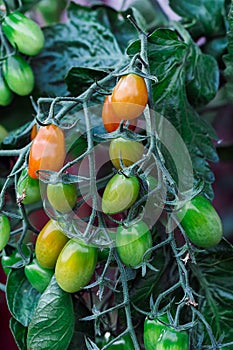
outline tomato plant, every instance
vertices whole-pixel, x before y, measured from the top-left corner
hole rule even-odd
[[[55,270],[55,274],[57,282],[62,289],[68,292],[72,293],[77,292],[88,284],[94,272],[96,266],[97,256],[97,248],[84,244],[80,241],[75,239],[71,239],[64,247],[58,257],[56,264]]]
[[[122,76],[119,80],[114,89],[112,93],[112,106],[114,111],[118,118],[123,119],[127,119],[131,120],[137,118],[143,111],[148,101],[148,94],[146,84],[144,78],[141,77],[135,74],[127,74],[129,75]]]
[[[131,338],[129,334],[126,334],[126,335],[117,340],[111,345],[107,348],[110,350],[134,350],[134,347]]]
[[[40,190],[39,181],[38,179],[31,178],[27,173],[27,169],[23,169],[17,183],[17,196],[19,201],[24,204],[31,204],[36,202],[40,200],[41,198]]]
[[[35,289],[41,293],[43,293],[49,284],[50,281],[54,273],[55,272],[51,269],[45,268],[39,265],[36,259],[35,258],[32,262],[25,266],[24,271],[27,278],[30,283]]]
[[[4,80],[2,76],[0,74],[0,106],[6,106],[10,104],[13,98],[13,95],[11,91]]]
[[[35,248],[35,252],[36,258],[38,262],[42,267],[50,269],[54,268],[58,257],[62,249],[68,240],[67,236],[64,233],[59,227],[55,221],[51,220],[42,228],[37,238]]]
[[[28,163],[28,174],[33,178],[38,178],[37,171],[40,170],[47,170],[54,171],[58,170],[62,167],[65,157],[65,143],[64,134],[62,130],[58,126],[54,125],[41,126],[36,136],[33,141],[30,151]]]
[[[144,254],[148,249],[152,247],[152,237],[149,228],[145,222],[141,221],[141,222],[133,224],[132,226],[126,227],[121,226],[117,229],[116,238],[116,248],[122,262],[127,266],[134,267],[138,265],[142,262]]]
[[[136,200],[138,196],[139,192],[139,180],[134,176],[128,178],[123,175],[115,174],[110,180],[107,184],[103,194],[102,203],[102,209],[104,213],[109,214],[113,214],[121,212],[131,207]]]
[[[8,217],[6,215],[2,215],[1,213],[0,218],[0,251],[6,246],[10,237],[10,223]]]
[[[25,59],[16,53],[15,55],[9,56],[3,63],[3,76],[7,84],[12,91],[21,96],[29,95],[32,91],[34,87],[34,75],[32,69]]]
[[[167,325],[168,319],[166,315],[162,315],[154,319],[146,318],[144,325],[144,344],[146,350],[189,350],[189,337],[187,331],[179,331],[172,327]]]
[[[26,55],[33,56],[38,54],[42,49],[44,45],[44,36],[42,31],[36,22],[27,17],[23,14],[17,11],[9,14],[5,17],[2,24],[2,28],[5,35],[9,41],[12,45],[12,46],[16,47],[18,51]]]
[[[77,199],[77,190],[75,184],[55,183],[57,184],[48,184],[47,189],[47,196],[49,201],[53,208],[60,212],[65,213],[66,213],[72,210],[76,203]]]
[[[113,164],[117,169],[121,169],[121,164],[123,164],[123,166],[127,167],[133,164],[142,158],[144,150],[144,147],[142,143],[136,141],[125,139],[121,137],[118,138],[113,140],[112,140],[110,144],[109,149],[110,158]]]

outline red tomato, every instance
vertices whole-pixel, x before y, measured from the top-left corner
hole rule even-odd
[[[63,132],[58,126],[50,124],[52,125],[45,126],[41,126],[32,144],[29,156],[28,170],[28,174],[33,178],[38,178],[36,171],[39,170],[43,170],[58,171],[62,166],[64,162],[65,158],[65,141]]]
[[[126,119],[126,117],[119,118],[115,113],[113,109],[112,102],[112,95],[108,95],[105,100],[102,111],[102,120],[105,128],[108,132],[112,132],[116,130],[117,130],[122,119]],[[135,130],[137,122],[136,120],[133,120],[129,126],[129,129],[133,131],[134,130]],[[123,124],[126,124],[127,120],[126,122]]]

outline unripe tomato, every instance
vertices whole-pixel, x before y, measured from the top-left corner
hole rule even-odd
[[[127,74],[129,75],[122,76],[116,85],[113,91],[112,96],[112,106],[117,117],[121,119],[126,119],[131,120],[137,118],[143,111],[148,101],[148,93],[146,85],[144,78],[141,77],[135,74]]]
[[[55,266],[58,257],[62,249],[69,239],[59,227],[55,221],[49,220],[40,232],[37,238],[35,248],[36,259],[41,266],[46,268],[53,269]]]
[[[3,32],[13,47],[14,46],[20,52],[26,55],[33,56],[39,54],[42,49],[44,45],[44,36],[42,31],[38,25],[34,21],[27,17],[23,14],[19,12],[12,12],[4,18],[2,25]]]
[[[117,130],[122,119],[118,117],[115,113],[113,109],[112,102],[112,95],[108,95],[105,99],[102,111],[102,120],[105,128],[108,132],[112,132],[116,130]],[[137,122],[136,120],[132,120],[129,125],[128,128],[133,131],[134,130],[135,130]],[[126,124],[127,121],[123,123]]]
[[[23,204],[31,204],[36,202],[40,200],[41,198],[40,192],[39,181],[38,179],[31,178],[27,173],[27,169],[24,169],[21,174],[17,183],[17,189],[16,187],[17,195],[17,196]]]
[[[7,276],[10,273],[12,266],[19,262],[20,261],[22,261],[22,256],[16,251],[18,250],[14,250],[11,254],[12,255],[6,255],[5,251],[2,252],[1,263],[4,272]]]
[[[212,247],[216,245],[221,241],[223,234],[223,229],[221,220],[218,214],[215,209],[212,205],[204,196],[198,195],[190,201],[179,211],[176,214],[179,219],[181,219],[181,224],[192,243],[199,247],[204,248],[208,248]]]
[[[123,175],[115,174],[110,180],[107,184],[103,194],[102,203],[102,209],[105,214],[115,214],[123,211],[131,207],[138,197],[140,185],[139,186],[139,181],[136,176],[133,176],[128,178]]]
[[[10,224],[8,219],[6,215],[0,214],[0,251],[6,246],[9,240],[10,234]]]
[[[189,337],[187,331],[177,331],[176,329],[162,323],[161,321],[168,323],[167,315],[162,315],[157,318],[153,319],[147,318],[144,323],[144,344],[146,350],[189,350]]]
[[[126,335],[117,340],[109,347],[108,346],[108,350],[133,350],[135,349],[131,338],[129,334],[126,334]]]
[[[55,184],[48,184],[47,189],[47,196],[50,203],[54,209],[58,211],[63,213],[67,213],[71,211],[75,205],[77,200],[77,190],[75,184],[72,183],[68,184],[61,183],[57,183]]]
[[[3,75],[6,82],[10,89],[17,94],[21,96],[25,96],[30,94],[34,87],[34,75],[32,70],[29,64],[25,60],[25,59],[18,55],[14,55],[8,57],[3,63]]]
[[[140,142],[135,141],[127,139],[124,139],[122,136],[111,141],[109,148],[109,152],[110,158],[113,164],[117,169],[121,169],[121,162],[126,167],[130,166],[136,162],[141,159],[144,151],[144,147],[142,143]]]
[[[8,134],[8,132],[1,124],[0,126],[0,143],[3,141]]]
[[[119,226],[117,230],[116,237],[116,248],[118,253],[121,260],[126,266],[133,267],[139,265],[142,261],[144,253],[150,248],[152,247],[152,238],[151,233],[148,226],[142,221],[132,225],[133,226],[127,227]]]
[[[71,239],[65,246],[58,257],[55,269],[55,275],[58,285],[65,291],[71,293],[78,292],[89,283],[95,269],[98,255],[96,247],[86,245],[79,240],[75,239]]]
[[[36,171],[39,170],[43,170],[58,171],[62,166],[64,162],[65,158],[65,141],[63,132],[58,126],[51,124],[52,125],[45,126],[41,126],[33,142],[30,150],[28,168],[28,174],[33,178],[38,178]]]
[[[39,265],[36,259],[34,259],[31,263],[25,266],[24,271],[27,278],[30,283],[35,289],[41,293],[45,292],[44,291],[47,287],[54,273],[55,272],[51,269],[45,268]]]
[[[11,91],[3,78],[0,73],[0,106],[6,106],[10,104],[13,98],[13,95]]]

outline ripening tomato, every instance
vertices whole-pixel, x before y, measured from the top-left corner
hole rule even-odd
[[[119,226],[117,230],[116,237],[116,248],[118,253],[121,260],[125,265],[130,267],[134,267],[138,265],[142,262],[143,256],[148,249],[152,247],[152,236],[148,226],[145,222],[141,221],[136,223],[129,227]]]
[[[36,22],[27,17],[23,14],[19,12],[15,11],[7,15],[4,19],[2,23],[2,28],[5,35],[11,44],[13,46],[20,52],[26,55],[33,56],[39,54],[42,49],[44,45],[44,36],[42,31]]]
[[[114,111],[118,118],[131,120],[137,118],[143,111],[148,101],[148,93],[146,85],[144,78],[141,77],[135,74],[127,74],[129,75],[122,76],[119,80],[114,89],[112,95],[112,106]]]
[[[189,337],[187,331],[179,331],[172,327],[167,325],[168,321],[167,315],[162,315],[154,319],[146,318],[144,324],[144,344],[146,350],[189,350]],[[163,322],[167,324],[163,324]]]
[[[62,130],[57,126],[52,124],[47,126],[41,126],[33,142],[30,150],[28,168],[28,174],[33,178],[38,178],[36,171],[41,170],[58,171],[62,166],[64,162],[66,153],[65,152],[65,143],[64,134]]]
[[[53,269],[51,269],[45,268],[39,265],[36,259],[33,259],[33,261],[27,265],[25,266],[24,271],[27,278],[30,283],[35,289],[41,293],[45,292],[44,291],[47,287],[54,273]]]
[[[144,151],[144,147],[142,143],[132,140],[126,139],[122,137],[117,137],[119,138],[114,139],[110,142],[109,151],[110,159],[113,164],[117,169],[121,169],[121,162],[126,167],[130,166],[136,162],[141,159]]]
[[[21,96],[25,96],[30,94],[34,87],[34,74],[30,66],[22,56],[16,55],[12,55],[7,58],[3,63],[3,76],[8,86],[12,91]]]
[[[136,200],[138,196],[140,186],[138,178],[135,176],[127,177],[123,175],[115,174],[108,182],[104,191],[102,199],[102,209],[105,214],[115,214],[123,211],[131,207],[131,206]]]
[[[17,183],[16,189],[17,193],[17,198],[24,204],[31,204],[36,202],[40,200],[41,198],[40,192],[39,181],[38,179],[31,178],[27,173],[27,169],[23,169],[22,173],[21,174]]]
[[[60,228],[56,222],[50,219],[40,232],[38,236],[36,241],[35,250],[36,258],[39,264],[43,267],[52,269],[54,268],[58,257],[62,249],[69,239]]]
[[[126,119],[127,118],[118,118],[113,109],[112,102],[112,95],[108,95],[105,99],[102,111],[102,120],[105,128],[108,132],[112,132],[116,130],[119,126],[122,119]],[[131,121],[128,127],[131,131],[135,130],[137,122],[136,119]],[[128,122],[127,121],[123,123],[125,124]]]
[[[209,248],[214,246],[218,244],[222,238],[223,234],[223,229],[221,220],[218,214],[215,209],[209,201],[202,195],[198,195],[184,205],[184,207],[176,213],[177,217],[181,220],[181,224],[192,243],[199,247],[204,248]]]
[[[33,140],[37,134],[37,126],[38,125],[34,124],[31,130],[30,139]]]
[[[10,104],[13,98],[13,95],[11,91],[3,78],[0,73],[0,106],[6,106]]]
[[[10,234],[10,225],[8,217],[6,215],[0,214],[0,251],[6,246],[9,240]]]
[[[85,244],[77,239],[71,239],[64,247],[61,252],[57,260],[55,271],[55,275],[58,285],[65,291],[71,293],[78,292],[89,283],[95,269],[97,260],[97,248]]]
[[[59,182],[61,183],[52,184],[48,184],[47,189],[47,196],[50,203],[54,209],[62,213],[67,213],[71,211],[75,205],[77,200],[77,190],[75,184],[71,183],[67,184],[63,183]]]

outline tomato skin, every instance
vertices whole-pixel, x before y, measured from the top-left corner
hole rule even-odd
[[[75,205],[77,200],[77,190],[75,184],[72,183],[68,184],[61,183],[57,183],[55,184],[48,184],[47,189],[47,196],[50,203],[54,209],[58,211],[63,213],[67,213],[71,211]]]
[[[0,123],[0,144],[5,138],[6,136],[7,138],[8,132],[5,128],[6,127],[3,127]]]
[[[181,224],[192,243],[201,248],[208,248],[212,247],[216,245],[221,241],[223,234],[223,229],[221,220],[218,214],[215,209],[210,202],[203,195],[199,195],[195,197],[176,213],[176,216],[181,220]]]
[[[134,267],[138,265],[142,262],[143,255],[148,249],[152,247],[152,237],[149,228],[145,222],[141,221],[128,227],[119,226],[117,230],[116,237],[116,248],[118,253],[121,260],[126,266],[130,267]]]
[[[105,99],[102,111],[102,120],[105,128],[108,132],[112,132],[116,130],[119,126],[122,119],[118,117],[115,113],[113,109],[112,102],[112,95],[108,95]],[[136,120],[132,120],[128,127],[131,131],[135,130],[137,122]],[[123,124],[126,124],[127,120],[126,122]]]
[[[140,185],[139,186],[139,181],[136,176],[133,176],[128,178],[123,175],[115,174],[108,182],[104,191],[102,199],[102,211],[106,214],[115,214],[123,211],[131,207],[138,197]]]
[[[33,178],[38,178],[36,171],[41,170],[58,171],[62,166],[64,162],[65,158],[65,140],[63,132],[58,126],[51,124],[52,125],[45,126],[41,126],[33,142],[30,150],[28,166],[28,174]]]
[[[116,85],[113,91],[112,96],[112,106],[117,117],[121,119],[126,119],[131,120],[137,118],[143,111],[148,101],[148,93],[146,85],[144,78],[141,77],[135,74],[127,74],[129,75],[122,76]]]
[[[0,73],[0,106],[8,106],[11,102],[13,98],[13,95],[11,91],[3,78]]]
[[[166,315],[163,315],[158,318],[152,319],[146,318],[144,324],[144,344],[146,350],[189,350],[189,337],[187,332],[183,331],[178,331],[171,327],[163,324],[160,320],[168,324],[168,320]]]
[[[16,11],[11,13],[5,17],[2,24],[2,28],[5,35],[13,47],[16,47],[18,51],[26,55],[33,56],[39,54],[44,46],[44,36],[42,31],[36,22],[35,22],[21,13]]]
[[[11,232],[10,223],[8,217],[6,215],[0,214],[0,251],[6,246],[9,240],[10,236],[10,230]]]
[[[31,204],[36,202],[40,200],[41,198],[40,192],[39,181],[38,179],[31,178],[27,173],[27,169],[23,169],[23,170],[18,180],[16,189],[17,191],[17,197],[20,198],[24,198],[20,201],[24,204]]]
[[[19,253],[15,250],[14,250],[11,255],[6,255],[3,251],[3,254],[1,258],[1,263],[3,270],[4,271],[7,276],[11,270],[11,266],[12,266],[18,262],[23,260]]]
[[[111,161],[113,164],[117,169],[121,169],[121,163],[120,165],[121,161],[125,167],[128,167],[136,162],[141,159],[144,151],[144,147],[142,143],[136,141],[125,139],[121,137],[115,139],[113,139],[110,144],[109,149],[109,153]]]
[[[24,271],[27,278],[30,283],[38,292],[43,293],[44,291],[47,287],[52,277],[54,272],[52,269],[44,268],[38,264],[37,260],[35,258],[31,263],[25,266]]]
[[[30,94],[34,87],[34,74],[30,65],[26,62],[24,58],[18,55],[14,55],[8,57],[3,63],[3,76],[8,86],[12,91],[21,96],[25,96]]]
[[[43,227],[38,236],[36,241],[35,250],[36,259],[41,266],[45,268],[52,269],[55,267],[57,259],[62,249],[68,241],[68,238],[59,227],[55,221],[49,220],[45,226]]]
[[[88,246],[79,240],[75,239],[71,239],[64,247],[61,252],[57,260],[55,271],[55,275],[58,285],[65,291],[71,293],[78,292],[89,283],[94,272],[96,266],[97,258],[98,253],[96,248],[92,246]]]
[[[131,338],[129,334],[127,334],[122,337],[114,342],[109,348],[108,346],[108,350],[133,350],[135,349]]]

